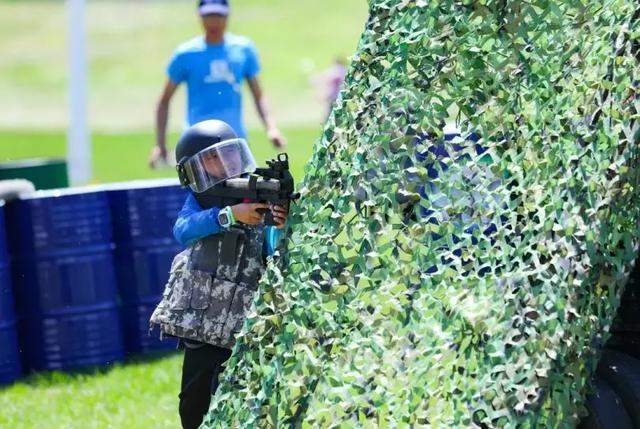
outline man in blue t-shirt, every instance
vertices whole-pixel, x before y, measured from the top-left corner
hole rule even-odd
[[[170,102],[178,86],[184,82],[187,86],[187,105],[185,123],[185,128],[204,120],[213,119],[221,120],[229,124],[237,133],[240,138],[246,138],[246,131],[242,118],[242,85],[245,80],[248,84],[259,115],[265,125],[268,137],[275,147],[282,148],[287,144],[270,114],[258,77],[260,65],[256,49],[251,39],[226,32],[229,9],[228,0],[201,0],[198,8],[205,34],[188,41],[177,48],[167,68],[168,79],[157,107],[156,122],[156,145],[153,149],[149,161],[151,167],[155,167],[159,162],[167,162],[166,132]]]

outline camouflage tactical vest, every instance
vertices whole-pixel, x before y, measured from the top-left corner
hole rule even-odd
[[[254,293],[264,269],[262,250],[264,237],[264,226],[235,225],[225,232],[203,238],[174,258],[162,299],[152,315],[150,321],[151,326],[159,326],[163,334],[202,342],[230,349],[235,344],[235,334],[240,330],[252,302]],[[218,202],[218,206],[222,206],[224,202]]]

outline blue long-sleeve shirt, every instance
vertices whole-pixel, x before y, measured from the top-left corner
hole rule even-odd
[[[214,207],[207,209],[203,209],[197,201],[194,195],[190,192],[178,216],[173,228],[173,234],[177,241],[184,246],[188,246],[192,244],[196,241],[207,236],[219,233],[224,230],[219,223],[218,218],[220,207]],[[281,237],[281,230],[272,226],[268,226],[265,231],[265,237],[263,250],[266,255],[272,255]]]

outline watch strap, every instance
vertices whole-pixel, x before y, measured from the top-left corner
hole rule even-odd
[[[218,220],[222,228],[228,228],[236,223],[231,207],[227,206],[223,208],[219,212],[218,216]],[[228,223],[223,224],[220,220],[220,215],[223,215],[227,217]]]
[[[231,206],[227,206],[226,208],[228,217],[229,217],[230,221],[230,226],[233,225],[235,225],[237,223],[232,210]]]

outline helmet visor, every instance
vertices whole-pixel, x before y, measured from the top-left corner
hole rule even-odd
[[[187,160],[184,164],[184,170],[189,182],[189,186],[194,192],[199,193],[206,191],[212,187],[229,179],[238,177],[246,173],[251,173],[255,171],[256,167],[255,161],[246,141],[243,139],[232,139],[211,146],[201,151]]]

